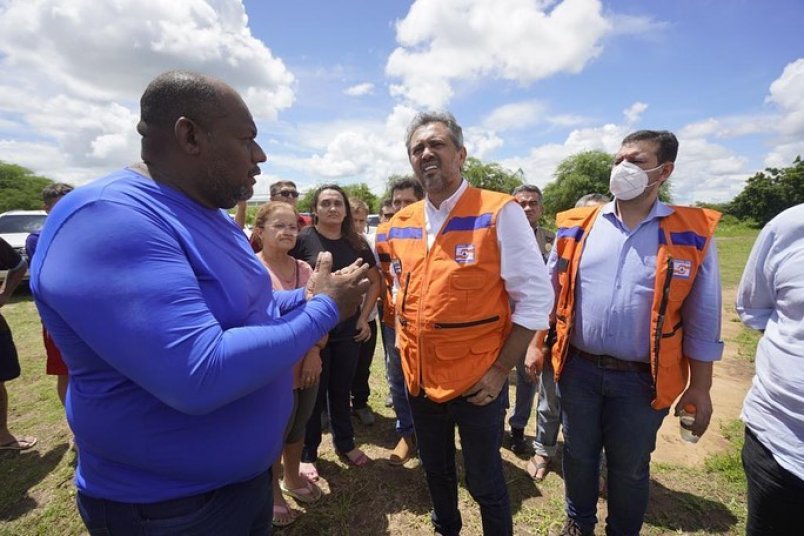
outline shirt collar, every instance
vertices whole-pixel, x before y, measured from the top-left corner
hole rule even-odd
[[[657,199],[651,209],[649,213],[643,221],[642,223],[658,218],[663,218],[668,216],[674,212],[673,208]],[[617,218],[615,200],[613,200],[602,207],[601,214],[610,215],[614,218]]]
[[[468,187],[468,182],[462,178],[458,189],[448,198],[442,202],[439,208],[435,207],[430,200],[429,196],[426,196],[426,203],[428,208],[433,211],[445,213],[449,213],[456,204],[464,192]]]

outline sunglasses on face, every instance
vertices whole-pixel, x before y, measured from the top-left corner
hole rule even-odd
[[[299,197],[299,193],[297,191],[293,190],[282,190],[278,192],[278,196],[279,195],[286,198],[292,197],[293,198],[297,198]]]

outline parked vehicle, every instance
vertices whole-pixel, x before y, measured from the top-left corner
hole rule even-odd
[[[41,230],[46,217],[46,212],[43,210],[13,210],[0,214],[0,237],[10,244],[16,250],[17,250],[26,261],[28,260],[25,250],[25,241],[30,233]],[[4,280],[6,275],[6,271],[0,271],[0,280]]]

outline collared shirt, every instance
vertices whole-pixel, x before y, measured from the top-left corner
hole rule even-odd
[[[804,450],[802,444],[804,427],[804,204],[800,204],[781,213],[766,225],[755,243],[741,280],[737,300],[737,311],[742,321],[751,328],[765,331],[757,347],[755,367],[756,373],[744,403],[742,419],[763,445],[769,449],[777,463],[804,481]]]
[[[648,362],[651,310],[654,293],[659,221],[673,212],[672,207],[657,201],[646,218],[631,231],[615,214],[615,204],[613,200],[602,208],[585,242],[578,273],[575,301],[575,324],[571,337],[571,345],[592,354],[609,355],[625,360]],[[682,309],[684,324],[683,350],[685,355],[700,361],[713,361],[721,358],[723,347],[720,337],[721,291],[716,246],[713,239]],[[554,249],[547,265],[557,289],[556,254]]]
[[[503,207],[498,214],[496,227],[501,259],[500,274],[512,304],[512,322],[528,329],[535,330],[547,329],[549,313],[553,308],[554,294],[535,237],[524,213],[513,200]],[[427,237],[428,248],[432,247],[436,237],[452,210],[468,187],[467,181],[463,180],[458,190],[436,208],[428,198],[425,199],[425,230]]]

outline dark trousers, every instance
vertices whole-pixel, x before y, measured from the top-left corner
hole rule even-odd
[[[149,504],[126,503],[94,498],[79,492],[76,499],[80,514],[91,536],[140,536],[146,534],[150,536],[165,536],[177,534],[196,536],[215,536],[223,534],[237,536],[266,536],[271,534],[273,501],[270,469],[248,481],[233,484],[202,494]]]
[[[369,322],[371,333],[370,338],[366,341],[361,343],[358,358],[357,366],[351,387],[352,403],[352,408],[357,409],[367,407],[370,392],[369,383],[370,370],[375,350],[377,338],[377,321],[376,319]]]
[[[302,458],[302,462],[315,462],[322,437],[321,420],[321,412],[328,409],[335,450],[341,453],[347,453],[355,448],[353,428],[349,404],[350,390],[358,360],[359,344],[350,338],[341,340],[329,341],[321,353],[322,367],[318,393],[313,412],[306,426]]]
[[[436,531],[445,536],[452,536],[460,533],[462,522],[458,506],[458,494],[455,455],[456,450],[454,433],[456,425],[459,432],[464,462],[466,486],[470,494],[480,507],[484,535],[505,536],[513,533],[510,503],[503,472],[500,452],[504,412],[501,396],[486,406],[477,406],[460,397],[443,403],[436,403],[421,395],[409,398],[420,457],[424,468],[433,506],[431,518]]]
[[[745,441],[742,452],[742,460],[747,479],[748,503],[748,514],[746,532],[747,536],[761,536],[801,534],[804,530],[804,481],[799,478],[778,464],[771,453],[756,437],[750,429],[746,428]]]

